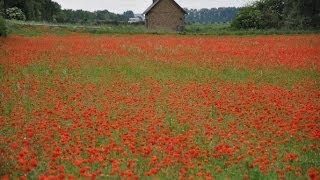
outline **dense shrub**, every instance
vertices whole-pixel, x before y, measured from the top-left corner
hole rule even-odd
[[[320,28],[320,0],[260,0],[247,7],[241,9],[232,24],[234,27],[239,28],[247,29],[252,28],[260,29],[269,28],[297,28],[301,29]]]
[[[240,29],[245,28],[243,29],[256,28],[260,28],[263,26],[262,21],[262,12],[252,7],[246,7],[242,9],[241,9],[239,13],[231,25],[236,28]]]
[[[25,15],[22,11],[22,10],[16,7],[12,7],[14,8],[8,8],[6,11],[6,15],[7,19],[21,20],[24,21],[26,20],[26,16]]]
[[[5,22],[5,21],[0,15],[0,36],[6,36],[7,34],[7,30]]]

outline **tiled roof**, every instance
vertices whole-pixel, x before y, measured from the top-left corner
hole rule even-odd
[[[153,4],[146,9],[143,14],[147,14],[162,0],[156,0]],[[175,5],[181,10],[182,10],[183,13],[187,14],[187,12],[178,4],[173,0],[172,0]]]

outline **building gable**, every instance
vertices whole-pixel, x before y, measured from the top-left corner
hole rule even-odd
[[[152,5],[148,7],[148,9],[142,14],[146,14],[146,15],[159,5],[164,0],[156,0]],[[169,0],[176,8],[182,12],[182,13],[187,14],[187,12],[178,4],[173,0]]]

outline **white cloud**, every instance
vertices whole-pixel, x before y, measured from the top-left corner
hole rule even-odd
[[[127,10],[131,10],[137,13],[142,13],[152,2],[152,0],[53,0],[60,4],[64,9],[80,9],[92,11],[99,10],[103,10],[105,9],[111,11],[109,12],[121,13]],[[243,6],[248,3],[254,0],[176,0],[182,7],[187,8],[191,8],[198,9],[202,8],[225,7],[229,7],[234,6],[238,7]]]

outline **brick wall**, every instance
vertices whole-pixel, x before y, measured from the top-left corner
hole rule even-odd
[[[184,17],[184,13],[176,6],[172,0],[162,0],[146,15],[146,24],[149,29],[164,28],[176,31],[179,27],[184,27],[185,25]]]

